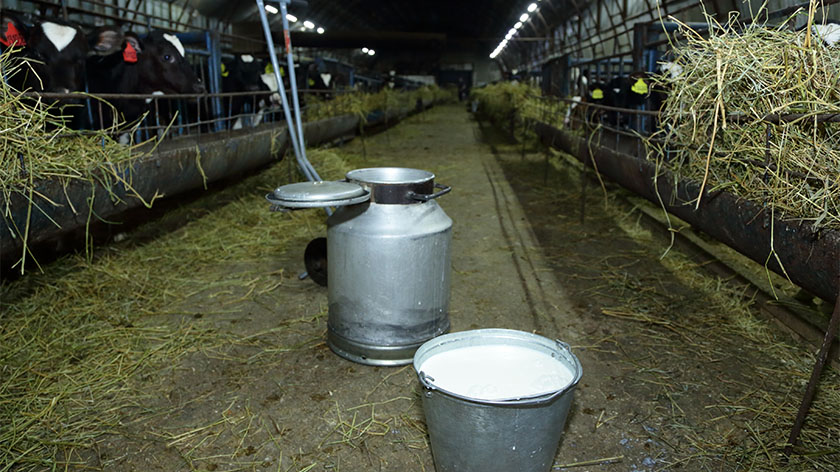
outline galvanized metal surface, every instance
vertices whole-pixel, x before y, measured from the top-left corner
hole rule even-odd
[[[505,472],[515,471],[544,472],[551,470],[575,391],[582,374],[581,364],[566,345],[534,334],[504,329],[484,329],[449,334],[435,339],[423,345],[416,353],[414,367],[424,388],[423,404],[436,470],[440,472],[460,471]],[[541,397],[510,401],[489,402],[473,399],[436,389],[421,372],[422,364],[435,354],[454,349],[479,345],[525,346],[551,355],[563,363],[573,374],[573,381],[563,389]]]
[[[410,363],[417,348],[426,341],[449,330],[450,272],[452,221],[435,201],[404,205],[370,203],[341,207],[327,220],[328,286],[329,311],[328,322],[328,344],[337,354],[356,362],[373,365],[400,365]]]
[[[435,175],[431,172],[415,169],[393,167],[387,168],[377,168],[357,169],[346,173],[347,180],[358,184],[368,189],[371,193],[371,202],[383,204],[412,204],[423,200],[415,197],[419,195],[429,195],[433,193]]]
[[[815,231],[807,224],[771,218],[770,212],[755,203],[741,199],[727,192],[709,192],[703,198],[700,208],[695,210],[692,202],[699,193],[699,185],[692,182],[673,183],[674,174],[660,169],[658,178],[654,163],[593,144],[591,159],[587,140],[542,123],[535,123],[534,128],[543,143],[569,153],[585,164],[591,166],[594,159],[599,173],[658,205],[663,202],[666,209],[699,229],[757,262],[782,275],[787,274],[794,283],[826,300],[835,300],[840,289],[835,261],[840,260],[840,234],[836,231]],[[771,256],[771,249],[775,251],[784,268]]]

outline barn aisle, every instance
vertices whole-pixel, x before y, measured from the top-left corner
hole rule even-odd
[[[17,463],[44,467],[51,460],[93,470],[433,471],[418,382],[412,368],[370,367],[352,363],[333,354],[326,345],[327,291],[309,280],[300,280],[303,250],[309,240],[325,234],[323,211],[270,213],[262,195],[289,179],[288,159],[259,174],[185,205],[126,235],[121,242],[99,249],[92,263],[71,255],[3,290],[3,308],[9,324],[3,342],[21,338],[4,367],[27,393],[25,403],[3,403],[3,415],[38,419],[19,423],[3,434],[18,438]],[[333,149],[310,152],[324,178],[339,179],[347,169],[375,166],[413,167],[434,172],[438,181],[454,188],[438,202],[453,220],[451,320],[453,331],[497,327],[529,331],[568,342],[583,364],[584,376],[576,394],[555,465],[592,464],[579,470],[657,470],[678,463],[687,471],[729,466],[753,446],[738,414],[757,411],[754,426],[774,425],[783,436],[788,414],[797,401],[798,377],[780,379],[781,368],[809,367],[808,355],[790,354],[786,338],[752,316],[741,289],[702,275],[699,265],[674,252],[660,262],[663,244],[637,228],[632,211],[592,186],[587,195],[588,218],[578,221],[580,176],[555,160],[546,177],[542,155],[530,148],[525,156],[499,132],[476,122],[460,105],[443,105],[409,118],[386,131]],[[778,395],[786,400],[768,409],[766,401]]]

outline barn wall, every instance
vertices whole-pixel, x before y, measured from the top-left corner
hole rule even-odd
[[[705,22],[705,13],[711,15],[719,21],[725,21],[730,12],[737,11],[740,18],[752,18],[765,2],[761,0],[709,0],[702,2],[695,0],[599,0],[588,2],[565,0],[545,0],[539,3],[540,7],[531,17],[498,58],[507,70],[539,70],[544,63],[566,55],[573,58],[584,60],[632,54],[634,38],[634,24],[658,24],[663,21],[669,21],[670,15],[684,22]],[[768,11],[774,11],[800,4],[802,0],[767,0]],[[817,18],[840,20],[840,5],[833,5],[821,11]],[[798,19],[797,26],[804,24],[805,19]]]

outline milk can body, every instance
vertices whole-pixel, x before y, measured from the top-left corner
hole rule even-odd
[[[411,363],[415,351],[425,342],[449,330],[450,252],[452,221],[435,200],[449,192],[451,188],[434,182],[434,174],[423,170],[394,167],[355,169],[347,173],[344,181],[301,182],[282,186],[266,196],[273,209],[292,209],[326,207],[336,208],[327,221],[326,254],[311,243],[308,267],[318,268],[319,283],[327,282],[329,309],[327,342],[333,351],[349,360],[372,365],[399,365]],[[326,258],[326,278],[320,271]]]
[[[327,221],[329,315],[328,320],[328,343],[337,354],[357,362],[378,365],[397,365],[410,363],[417,348],[429,339],[449,331],[448,313],[450,290],[450,250],[452,221],[434,199],[429,201],[400,204],[369,202],[338,208]]]

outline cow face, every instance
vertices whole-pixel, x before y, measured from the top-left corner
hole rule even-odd
[[[185,51],[183,46],[175,35],[154,31],[143,40],[137,44],[136,49],[139,54],[140,87],[143,92],[184,93],[204,93],[205,88],[185,58]]]
[[[43,83],[41,90],[49,92],[62,93],[84,90],[85,63],[88,47],[83,33],[77,26],[57,20],[44,20],[30,29],[27,42],[28,56],[38,61],[32,66]]]

